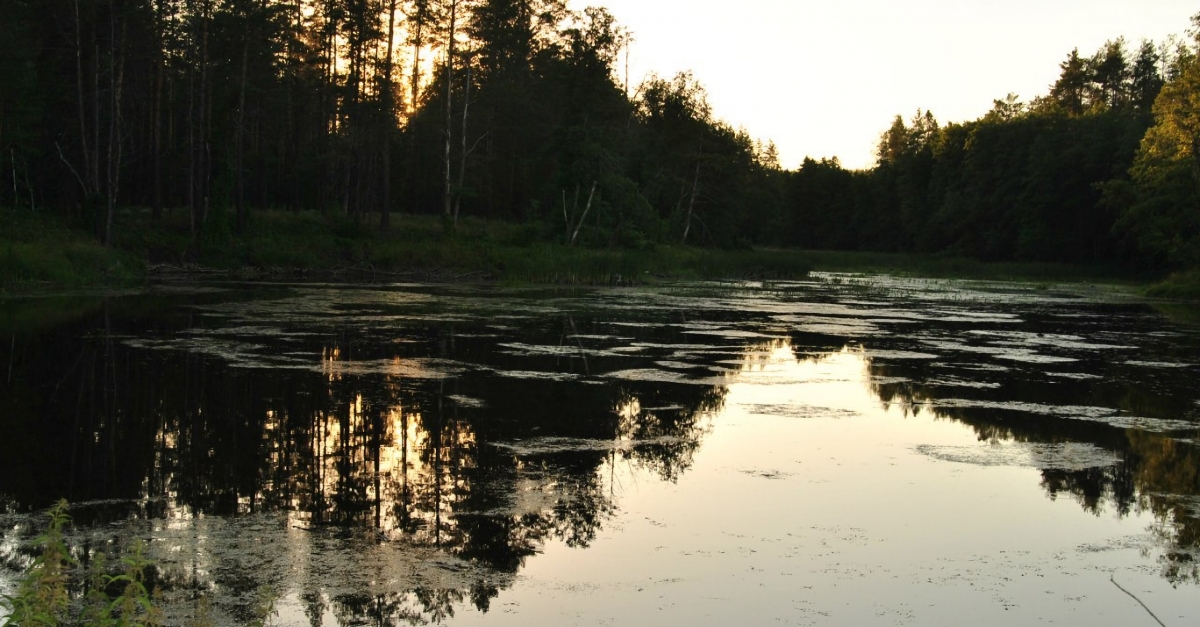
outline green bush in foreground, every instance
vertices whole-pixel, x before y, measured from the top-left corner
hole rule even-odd
[[[46,531],[32,541],[32,549],[38,553],[19,581],[15,595],[0,597],[0,614],[7,613],[7,617],[0,618],[0,627],[160,627],[165,623],[158,592],[147,585],[147,575],[156,566],[145,554],[145,544],[137,540],[113,563],[103,548],[88,552],[88,563],[85,567],[73,556],[64,536],[64,530],[71,522],[67,500],[61,500],[48,511],[49,524]],[[266,627],[277,613],[275,608],[276,594],[268,585],[258,589],[252,618],[247,624],[251,627]],[[183,622],[188,627],[212,627],[215,623],[210,614],[207,595],[196,598],[193,614]]]
[[[61,499],[49,512],[50,521],[47,531],[34,540],[35,549],[41,551],[21,579],[16,594],[0,601],[0,606],[9,611],[4,627],[56,627],[62,625],[85,625],[97,627],[148,627],[162,625],[162,612],[154,605],[151,591],[145,586],[145,571],[151,564],[143,555],[143,546],[139,541],[119,562],[120,568],[113,574],[108,573],[107,560],[102,550],[97,552],[89,567],[85,569],[72,557],[64,539],[63,530],[70,521],[67,502]],[[82,610],[71,616],[71,589],[82,582],[88,591],[84,596]]]
[[[35,546],[41,549],[41,553],[34,561],[20,582],[15,596],[4,598],[0,605],[11,612],[4,625],[27,627],[59,625],[66,615],[70,603],[69,588],[71,569],[77,565],[70,556],[63,538],[62,529],[71,519],[66,513],[67,504],[64,499],[54,506],[49,513],[50,523],[48,530],[34,541]]]

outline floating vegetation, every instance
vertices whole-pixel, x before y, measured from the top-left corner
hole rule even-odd
[[[703,377],[695,378],[673,371],[646,368],[642,369],[633,369],[621,370],[606,373],[602,376],[612,379],[620,379],[632,381],[672,383],[691,385],[702,385],[706,386],[723,385],[729,383],[729,377]]]
[[[658,445],[676,445],[683,442],[680,438],[673,436],[661,436],[659,437],[639,440],[623,439],[602,440],[561,437],[544,437],[512,442],[492,442],[492,446],[505,450],[522,457],[562,453],[567,452],[594,451],[608,452],[613,451],[631,451],[639,447]]]
[[[895,350],[873,349],[865,349],[865,355],[870,359],[897,360],[929,360],[938,359],[940,355],[913,351]]]
[[[977,446],[946,446],[920,445],[915,448],[916,452],[939,460],[981,466],[1014,466],[1035,468],[1041,470],[1069,470],[1074,471],[1114,465],[1122,461],[1114,452],[1086,443],[1075,443],[1053,444],[1016,442],[999,444],[981,444]]]
[[[795,473],[786,472],[774,469],[745,468],[738,471],[742,474],[757,478],[772,480],[777,480],[786,479],[794,475]]]
[[[541,371],[519,370],[496,370],[495,374],[502,377],[516,379],[531,379],[555,381],[572,381],[580,378],[580,375],[572,373],[549,372]]]
[[[460,407],[478,409],[486,406],[486,401],[480,399],[462,395],[447,395],[447,398],[452,401]]]
[[[1015,401],[996,401],[961,399],[939,399],[928,404],[935,408],[973,408],[1010,411],[1050,416],[1057,418],[1096,422],[1124,429],[1133,428],[1159,433],[1197,428],[1200,424],[1182,420],[1133,416],[1119,409],[1090,406],[1070,406],[1052,405]]]
[[[1050,377],[1064,378],[1078,380],[1099,380],[1104,378],[1103,376],[1095,374],[1078,372],[1047,372],[1043,375]]]
[[[749,413],[755,415],[777,416],[781,417],[807,419],[821,419],[826,418],[837,419],[857,417],[862,415],[855,411],[844,409],[805,405],[800,403],[779,404],[759,403],[743,403],[738,405]]]

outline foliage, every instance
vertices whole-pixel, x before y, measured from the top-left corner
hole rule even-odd
[[[1147,295],[1155,297],[1195,301],[1200,301],[1200,269],[1186,272],[1173,274],[1165,280],[1150,287],[1147,291]],[[1194,306],[1190,309],[1192,321],[1195,321],[1197,313]]]
[[[1200,58],[1193,57],[1184,61],[1178,69],[1178,77],[1163,88],[1154,104],[1155,123],[1145,134],[1130,172],[1131,184],[1108,189],[1109,199],[1126,209],[1119,225],[1127,229],[1145,252],[1159,256],[1175,268],[1200,268]]]
[[[142,264],[136,257],[123,252],[107,249],[86,233],[67,227],[62,221],[43,214],[31,214],[25,210],[0,210],[0,293],[25,291],[31,287],[43,284],[74,287],[103,283],[119,285],[131,283],[140,276]]]
[[[15,627],[57,626],[65,619],[70,601],[69,587],[71,569],[77,565],[69,552],[63,537],[63,529],[70,521],[67,502],[61,499],[49,512],[49,525],[47,531],[33,541],[34,547],[42,552],[35,559],[20,582],[15,596],[5,598],[3,604],[10,613],[4,625]]]
[[[1092,58],[1073,51],[1061,65],[1062,75],[1047,95],[1025,104],[1014,93],[995,101],[993,110],[977,120],[941,125],[929,111],[918,111],[909,122],[898,115],[879,140],[877,166],[868,172],[846,172],[835,160],[806,160],[798,171],[788,174],[789,244],[830,249],[929,253],[996,261],[1050,262],[1133,267],[1152,265],[1152,261],[1139,256],[1122,229],[1114,229],[1122,210],[1107,190],[1123,188],[1140,142],[1152,122],[1148,104],[1165,82],[1159,72],[1160,55],[1151,43],[1145,41],[1131,63],[1123,40],[1108,41]]]
[[[40,551],[21,579],[16,594],[0,603],[10,613],[3,625],[15,627],[82,625],[101,627],[149,627],[162,624],[161,611],[155,607],[153,595],[145,583],[146,570],[153,565],[144,555],[144,545],[137,541],[128,553],[120,558],[116,575],[108,572],[106,554],[101,550],[95,552],[87,568],[83,569],[71,553],[64,539],[64,529],[71,522],[67,500],[60,500],[50,509],[48,529],[33,541],[34,549]],[[86,589],[81,612],[72,612],[72,594],[82,584]]]

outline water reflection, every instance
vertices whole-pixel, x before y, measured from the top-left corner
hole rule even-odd
[[[280,590],[280,603],[315,624],[414,624],[446,620],[465,605],[484,612],[528,562],[551,542],[587,548],[621,511],[622,475],[678,483],[694,467],[707,439],[734,402],[745,415],[849,420],[872,405],[904,417],[927,415],[968,426],[988,446],[1011,445],[999,463],[1037,467],[1049,498],[1070,497],[1091,515],[1152,513],[1165,556],[1161,574],[1172,582],[1198,581],[1200,471],[1193,418],[1188,372],[1129,377],[1139,365],[1107,359],[1123,343],[1031,331],[1025,335],[969,334],[964,327],[1013,325],[1011,314],[882,311],[801,300],[804,315],[779,312],[780,294],[711,298],[689,309],[668,293],[639,311],[617,311],[603,301],[571,312],[552,299],[398,298],[372,291],[356,295],[300,290],[277,302],[252,296],[190,297],[150,315],[106,303],[92,313],[50,330],[13,331],[3,362],[11,365],[1,406],[7,436],[0,442],[0,490],[11,522],[0,553],[14,567],[28,559],[13,540],[35,532],[26,514],[62,496],[76,503],[76,553],[114,550],[122,537],[151,537],[161,565],[157,581],[178,601],[209,593],[231,620],[246,620],[257,590]],[[958,463],[992,463],[1000,453],[991,448],[938,456]],[[923,317],[924,336],[889,336],[884,329]],[[741,469],[764,479],[791,476],[779,468]]]
[[[1179,394],[1154,393],[1154,387],[1113,384],[1121,380],[1107,377],[1084,381],[1030,380],[1012,372],[992,371],[993,385],[969,385],[975,403],[956,403],[960,407],[947,407],[944,399],[964,397],[963,385],[948,391],[945,379],[913,363],[869,363],[873,382],[870,389],[887,406],[897,405],[908,415],[930,410],[937,417],[970,425],[980,442],[1007,442],[1061,444],[1071,442],[1090,442],[1116,455],[1115,463],[1092,465],[1078,469],[1041,468],[1041,486],[1051,500],[1066,495],[1092,515],[1114,515],[1121,518],[1143,511],[1151,512],[1159,523],[1154,529],[1167,549],[1161,575],[1174,582],[1200,582],[1200,500],[1200,449],[1196,446],[1194,422],[1167,417],[1191,417],[1195,412]],[[1164,431],[1150,431],[1139,428],[1121,428],[1123,421],[1110,419],[1118,413],[1148,417],[1139,422],[1170,427]],[[1029,400],[1022,403],[988,402],[988,398],[1014,397]],[[1090,413],[1097,420],[1081,420],[1071,414]],[[1063,399],[1085,404],[1064,406]]]

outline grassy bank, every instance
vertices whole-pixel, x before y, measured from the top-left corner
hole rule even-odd
[[[0,233],[0,252],[9,251],[0,264],[0,290],[19,293],[53,287],[113,286],[134,283],[150,275],[194,275],[209,270],[239,277],[298,277],[355,280],[492,280],[510,283],[599,284],[642,284],[662,279],[753,278],[802,278],[812,267],[806,254],[780,250],[715,250],[663,245],[639,250],[582,248],[550,243],[555,235],[535,226],[464,219],[451,234],[437,217],[395,215],[392,227],[383,232],[373,223],[359,223],[341,216],[323,216],[315,213],[253,212],[244,233],[235,235],[227,215],[213,214],[199,243],[193,242],[186,214],[175,210],[155,221],[145,210],[124,210],[118,217],[112,250],[104,248],[90,235],[47,216],[0,210],[5,227]]]
[[[1194,270],[1190,272],[1173,274],[1166,279],[1153,285],[1146,291],[1147,295],[1155,297],[1182,300],[1200,301],[1200,270]]]
[[[18,212],[0,209],[0,293],[30,291],[48,287],[57,288],[83,287],[97,285],[126,285],[135,283],[143,276],[144,265],[137,255],[124,251],[107,249],[90,235],[68,227],[63,222],[43,213]]]
[[[811,270],[838,272],[881,273],[926,277],[1045,282],[1116,282],[1136,286],[1149,280],[1114,268],[1015,262],[989,263],[971,259],[909,254],[766,249],[720,250],[661,245],[638,250],[572,247],[553,242],[562,235],[534,225],[462,219],[454,232],[449,232],[439,217],[394,215],[392,227],[382,232],[374,222],[357,222],[340,215],[270,211],[253,211],[243,234],[235,234],[229,214],[213,212],[198,243],[193,241],[186,211],[170,211],[156,221],[147,210],[128,209],[118,213],[113,248],[105,248],[90,234],[45,213],[0,209],[0,294],[35,292],[47,289],[138,284],[149,276],[196,276],[208,271],[241,278],[321,278],[337,280],[413,281],[478,280],[521,283],[616,285],[643,284],[665,279],[803,278]],[[1184,300],[1200,300],[1200,272],[1177,275],[1149,289],[1150,296]]]

